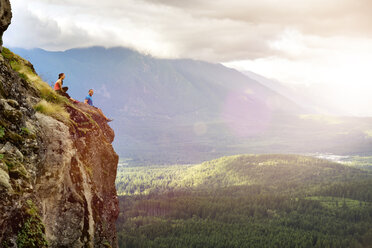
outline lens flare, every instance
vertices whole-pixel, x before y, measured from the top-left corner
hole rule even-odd
[[[235,135],[239,137],[243,137],[256,136],[263,133],[268,127],[271,120],[271,111],[269,107],[263,102],[252,94],[248,94],[243,91],[241,92],[233,92],[229,94],[226,98],[223,108],[222,113],[222,118],[228,127],[233,133]]]

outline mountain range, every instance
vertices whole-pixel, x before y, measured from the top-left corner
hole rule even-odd
[[[284,83],[274,79],[269,79],[250,71],[242,71],[245,75],[284,96],[291,100],[303,108],[307,110],[312,113],[322,114],[327,115],[350,115],[352,114],[347,112],[350,111],[344,109],[335,102],[329,99],[329,93],[335,90],[331,86],[318,84],[296,84]]]
[[[277,83],[253,73],[248,74],[217,64],[187,59],[160,59],[121,47],[111,48],[91,47],[67,50],[62,52],[54,52],[37,49],[28,50],[17,48],[11,50],[34,63],[37,72],[44,80],[52,85],[57,79],[58,73],[63,72],[67,75],[64,84],[69,87],[69,92],[72,97],[82,101],[90,88],[95,89],[94,105],[102,109],[106,115],[114,119],[111,125],[117,134],[114,146],[121,157],[138,163],[188,163],[204,161],[222,156],[243,153],[295,153],[314,152],[367,153],[372,142],[368,133],[368,127],[371,122],[370,118],[343,118],[318,115],[321,111],[312,107],[310,103],[283,87],[279,88]]]

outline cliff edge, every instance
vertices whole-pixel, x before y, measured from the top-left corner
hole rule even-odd
[[[114,138],[114,133],[96,109],[82,103],[72,104],[65,98],[58,95],[44,82],[39,78],[31,64],[3,47],[0,57],[0,247],[117,247],[115,222],[118,215],[118,201],[114,182],[115,182],[118,157],[111,144]],[[11,14],[9,0],[0,0],[0,37],[10,23]]]

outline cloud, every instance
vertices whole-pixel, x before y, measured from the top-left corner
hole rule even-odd
[[[101,45],[106,47],[117,46],[125,46],[160,57],[201,59],[214,62],[224,62],[237,60],[267,58],[274,56],[292,59],[300,58],[322,49],[333,49],[327,42],[323,43],[321,39],[342,39],[346,37],[363,38],[372,36],[372,16],[369,12],[372,7],[372,0],[332,0],[326,1],[320,0],[306,1],[284,0],[273,0],[247,1],[241,0],[191,0],[187,1],[163,0],[128,0],[124,1],[108,0],[104,1],[88,0],[13,0],[13,23],[4,37],[5,44],[11,46],[38,47],[50,50],[63,50],[71,48]]]
[[[47,16],[39,14],[28,8],[19,8],[19,2],[14,2],[18,4],[12,3],[13,15],[11,26],[4,36],[4,40],[5,44],[15,47],[31,48],[38,47],[52,49],[64,47],[75,47],[77,44],[90,45],[94,44],[89,42],[93,39],[83,28],[80,28],[72,22],[62,25],[56,20]]]
[[[340,92],[351,92],[351,88],[358,86],[360,90],[354,94],[362,96],[359,101],[370,98],[360,92],[370,92],[372,79],[369,68],[372,61],[372,0],[313,0],[309,1],[289,0],[186,0],[127,0],[123,1],[109,0],[12,0],[13,16],[12,23],[3,38],[5,46],[29,48],[37,47],[49,50],[64,50],[72,48],[98,45],[107,47],[118,46],[125,46],[156,57],[201,59],[212,62],[228,62],[230,66],[254,71],[268,77],[275,78],[285,82],[308,84],[317,83],[329,83],[340,87]],[[348,104],[356,109],[362,109],[362,103]],[[340,99],[336,102],[344,102],[343,93],[337,94]],[[106,94],[103,88],[101,93]]]
[[[272,0],[250,1],[235,0],[227,1],[223,0],[185,1],[161,0],[145,0],[147,2],[184,9],[193,14],[204,18],[229,19],[254,24],[274,24],[279,28],[295,28],[307,34],[320,35],[346,35],[350,34],[357,35],[372,35],[372,17],[369,13],[372,8],[372,2],[368,0],[361,0],[357,1],[351,0],[330,0],[326,1],[320,0],[305,1],[291,0]]]

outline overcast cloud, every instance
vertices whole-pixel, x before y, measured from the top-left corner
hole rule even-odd
[[[92,0],[12,0],[14,14],[13,23],[3,40],[11,46],[39,47],[51,50],[58,50],[95,45],[114,46],[123,45],[161,57],[188,57],[217,62],[225,62],[233,60],[254,59],[275,56],[307,56],[300,51],[293,53],[293,48],[284,49],[275,45],[291,30],[303,36],[301,45],[305,49],[324,49],[328,45],[320,42],[311,42],[314,37],[339,37],[367,38],[372,36],[372,0],[314,0],[310,1],[284,0],[279,1],[273,0],[248,1],[242,0],[205,0],[201,1],[191,0],[186,1],[172,0],[129,0],[125,1],[109,0],[102,1]]]
[[[223,0],[99,0],[11,0],[13,11],[13,23],[3,37],[5,46],[31,48],[37,47],[49,50],[65,50],[71,48],[99,45],[107,47],[126,46],[157,57],[201,59],[212,62],[218,62],[241,69],[252,70],[267,77],[275,78],[285,82],[308,84],[330,84],[337,85],[339,91],[336,95],[341,99],[342,94],[348,94],[354,90],[357,97],[361,91],[366,98],[372,99],[371,95],[366,95],[365,87],[372,84],[372,77],[369,66],[372,62],[372,0],[366,0]],[[354,99],[354,103],[346,103],[348,107],[372,109],[372,103],[362,106]],[[372,91],[371,86],[367,88]]]

